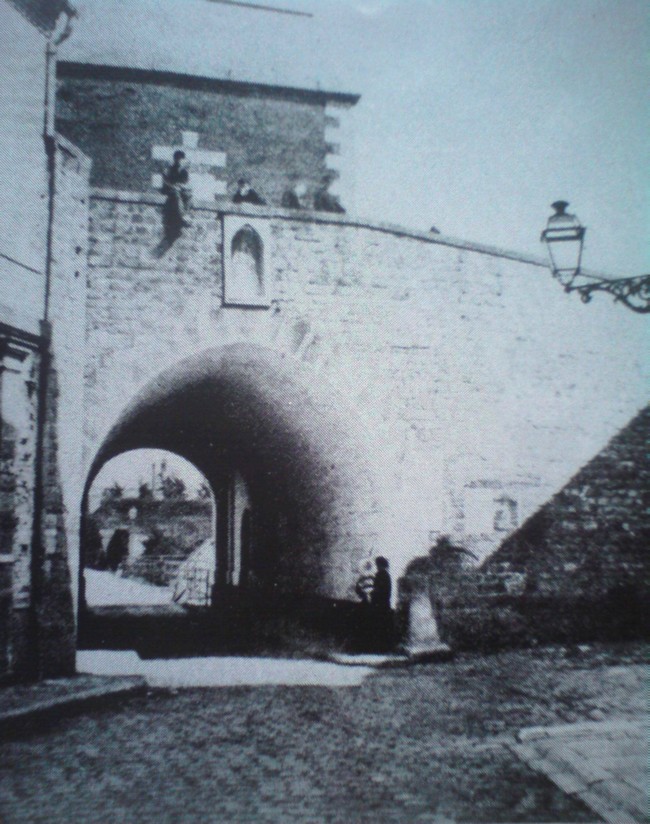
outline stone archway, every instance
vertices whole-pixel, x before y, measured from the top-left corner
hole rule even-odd
[[[87,480],[86,491],[103,465],[119,453],[140,448],[164,449],[184,457],[200,470],[209,482],[215,494],[217,559],[215,592],[246,588],[335,601],[349,598],[357,570],[372,554],[376,532],[372,520],[377,510],[374,479],[366,453],[364,430],[356,413],[333,390],[315,381],[308,367],[288,357],[251,344],[236,344],[205,351],[185,360],[159,375],[128,405],[99,448]],[[242,477],[251,498],[233,518],[234,478]],[[245,575],[241,575],[241,546],[234,552],[234,542],[241,544],[242,513],[248,506]]]

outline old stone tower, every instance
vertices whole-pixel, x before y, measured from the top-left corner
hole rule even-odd
[[[196,465],[211,483],[217,504],[217,582],[223,589],[268,588],[337,600],[354,598],[354,582],[367,561],[380,553],[389,558],[395,576],[445,532],[484,557],[557,490],[645,404],[640,341],[643,321],[604,301],[585,307],[556,288],[542,259],[445,236],[370,222],[355,214],[347,173],[347,123],[358,96],[273,78],[180,64],[142,52],[129,61],[76,46],[72,37],[58,65],[57,131],[91,160],[87,234],[79,238],[65,280],[68,313],[53,331],[63,353],[72,342],[84,361],[66,366],[56,427],[64,444],[83,438],[83,454],[76,464],[63,454],[61,479],[71,579],[79,582],[79,524],[91,482],[108,459],[129,450],[151,446],[175,452]],[[171,243],[165,242],[160,175],[178,147],[191,159],[192,225]],[[341,215],[311,209],[313,192],[327,169],[339,173],[337,190],[348,212]],[[247,176],[268,202],[262,206],[231,203],[238,177]],[[308,185],[306,208],[289,210],[279,205],[284,188],[298,178]],[[223,6],[221,15],[252,13]]]

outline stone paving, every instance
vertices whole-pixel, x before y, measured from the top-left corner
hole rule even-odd
[[[50,722],[26,736],[17,736],[0,743],[0,820],[5,824],[67,824],[72,821],[130,824],[190,824],[196,821],[230,824],[303,822],[349,824],[556,822],[593,822],[600,817],[575,794],[568,794],[544,774],[529,767],[512,749],[522,728],[581,724],[598,715],[603,723],[635,721],[645,710],[645,671],[641,646],[610,646],[578,651],[556,648],[504,652],[488,656],[459,654],[453,662],[377,669],[354,687],[270,685],[151,691],[148,695]],[[361,667],[341,667],[354,674]]]
[[[136,579],[122,578],[119,574],[108,571],[101,571],[88,568],[84,570],[86,604],[90,607],[123,606],[133,605],[150,606],[173,605],[173,589],[169,587],[157,586]]]
[[[136,653],[131,651],[108,651],[90,650],[77,653],[77,668],[81,672],[99,675],[141,675],[150,687],[165,688],[262,686],[272,685],[295,686],[343,687],[359,686],[373,670],[367,666],[352,667],[322,661],[245,657],[214,657],[167,659],[140,659]]]
[[[517,735],[520,743],[511,747],[531,768],[546,775],[569,795],[577,796],[606,821],[612,824],[632,824],[649,819],[647,718],[642,717],[635,721],[595,722],[524,729]]]

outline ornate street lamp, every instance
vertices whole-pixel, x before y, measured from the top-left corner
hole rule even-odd
[[[575,278],[579,274],[586,229],[580,223],[576,216],[565,211],[570,203],[560,200],[553,203],[554,214],[549,217],[546,228],[542,233],[541,239],[547,246],[552,273],[565,288],[570,287]]]
[[[645,275],[620,279],[605,279],[583,274],[581,270],[581,260],[586,230],[575,215],[567,213],[568,202],[560,200],[553,203],[554,214],[549,217],[547,224],[541,235],[541,241],[546,244],[552,274],[561,284],[567,292],[577,291],[584,303],[590,302],[594,292],[601,291],[610,293],[616,301],[621,302],[636,313],[650,313],[650,275]]]

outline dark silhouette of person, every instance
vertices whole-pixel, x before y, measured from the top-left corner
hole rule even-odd
[[[377,570],[373,580],[373,586],[370,597],[370,602],[372,606],[381,609],[390,610],[390,604],[392,588],[392,583],[389,571],[389,562],[385,557],[380,556],[375,559],[375,563]]]
[[[182,150],[175,150],[173,157],[173,163],[163,175],[162,191],[167,197],[168,219],[181,227],[187,227],[191,225],[189,218],[189,210],[191,203],[191,191],[189,183],[189,171],[185,160],[186,156]]]
[[[303,182],[295,182],[293,185],[286,189],[282,196],[281,205],[283,208],[294,209],[301,209],[305,208],[302,202],[307,190],[307,188]]]
[[[232,199],[232,203],[247,203],[255,205],[265,205],[266,201],[251,187],[249,181],[244,178],[240,178],[238,181],[238,187]]]
[[[389,562],[385,557],[380,556],[375,559],[376,572],[374,575],[364,574],[358,580],[355,586],[355,590],[361,601],[359,608],[357,623],[359,637],[358,639],[364,649],[376,652],[386,652],[391,648],[393,641],[393,612],[390,605],[392,588],[392,583],[389,571]]]
[[[389,571],[389,562],[385,557],[380,556],[375,559],[376,572],[373,579],[373,586],[370,596],[370,610],[372,614],[373,633],[372,644],[372,649],[377,652],[387,652],[392,647],[394,634],[393,613],[391,606],[392,580]]]
[[[314,195],[314,210],[336,213],[345,213],[345,210],[339,201],[337,197],[330,192],[329,188],[333,180],[332,175],[326,175],[322,178],[321,185]]]

